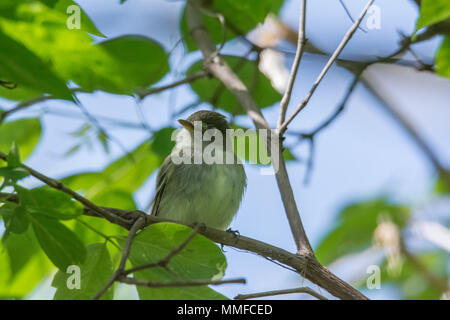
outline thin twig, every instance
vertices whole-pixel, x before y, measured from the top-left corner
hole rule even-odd
[[[41,97],[32,98],[32,99],[21,102],[18,104],[13,108],[9,110],[4,111],[0,113],[0,126],[6,118],[12,114],[34,105],[38,103],[50,100],[55,100],[60,99],[60,98],[50,95],[39,96]],[[74,88],[69,90],[72,93],[80,92],[83,92],[83,89],[79,88]]]
[[[308,287],[299,287],[301,288],[286,289],[267,291],[258,293],[248,294],[240,294],[233,298],[236,300],[243,300],[263,297],[279,295],[298,293],[306,293],[320,300],[328,300],[327,298],[314,291],[314,290]]]
[[[278,129],[280,135],[286,131],[287,127],[304,107],[306,106],[319,85],[331,67],[343,50],[354,34],[358,28],[369,8],[375,0],[369,0],[357,21],[353,25],[347,32],[343,38],[341,42],[324,67],[313,85],[311,89],[303,101],[299,104],[297,108],[294,112]]]
[[[141,100],[150,95],[158,93],[181,85],[194,82],[197,80],[208,76],[208,72],[202,70],[186,77],[187,78],[172,83],[164,86],[146,89],[139,91],[137,94]]]
[[[246,280],[243,278],[224,280],[196,280],[188,281],[166,282],[154,282],[142,281],[132,278],[122,276],[118,278],[118,281],[124,283],[139,286],[143,286],[153,288],[177,287],[198,286],[212,285],[233,284],[239,283],[242,284],[246,284]]]
[[[133,240],[136,235],[137,231],[144,227],[145,223],[145,219],[142,217],[138,218],[129,231],[127,238],[122,251],[122,255],[121,260],[117,269],[111,278],[107,283],[96,295],[93,299],[96,300],[100,299],[105,292],[113,285],[115,281],[119,279],[122,275],[122,273],[125,268],[126,262],[128,258]]]
[[[167,267],[167,266],[172,258],[184,249],[192,240],[198,233],[198,231],[202,228],[204,228],[204,225],[197,224],[194,228],[190,234],[186,238],[182,243],[171,251],[169,253],[166,257],[154,263],[151,263],[131,268],[127,270],[124,270],[123,275],[127,275],[138,271],[155,267]]]
[[[303,54],[306,41],[305,23],[306,19],[306,0],[301,0],[300,16],[299,21],[299,28],[297,46],[296,52],[291,70],[288,81],[287,87],[282,99],[280,103],[280,112],[278,122],[278,129],[284,123],[288,106],[291,98],[293,86],[294,85],[298,70]]]

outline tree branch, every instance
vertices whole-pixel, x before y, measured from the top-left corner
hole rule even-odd
[[[353,300],[354,299],[368,299],[364,295],[345,282],[338,278],[317,262],[315,258],[307,255],[294,254],[282,249],[255,239],[249,238],[242,235],[236,236],[232,233],[207,227],[197,232],[217,243],[246,251],[252,252],[264,258],[279,264],[289,267],[309,280],[325,289],[331,294],[341,299]],[[105,210],[124,219],[114,219],[118,222],[111,222],[130,230],[134,224],[131,220],[137,221],[141,217],[145,217],[145,226],[155,223],[164,222],[169,222],[191,227],[196,227],[191,225],[173,220],[148,215],[141,211],[130,211],[113,208],[101,207]],[[0,193],[0,197],[9,201],[17,202],[18,198],[15,194]],[[84,214],[88,216],[103,218],[98,212],[90,208],[85,207]],[[122,220],[127,221],[122,224]]]
[[[291,97],[293,87],[297,74],[300,63],[302,58],[306,43],[305,29],[306,15],[306,0],[301,0],[300,16],[299,21],[299,31],[298,36],[296,53],[288,81],[287,88],[280,103],[280,113],[278,121],[278,128],[281,127],[285,120],[286,113]]]

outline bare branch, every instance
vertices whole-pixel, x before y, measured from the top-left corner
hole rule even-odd
[[[165,282],[153,282],[141,281],[133,278],[125,277],[119,277],[117,281],[124,283],[139,286],[143,286],[153,288],[177,287],[198,286],[212,285],[233,284],[239,283],[241,284],[245,284],[246,280],[242,278],[225,280],[197,280],[187,281]]]
[[[297,74],[298,70],[303,54],[305,48],[306,40],[305,32],[306,10],[306,0],[301,0],[300,16],[299,21],[299,29],[298,36],[296,53],[288,81],[286,92],[284,94],[280,104],[280,113],[278,121],[278,129],[284,123],[287,109],[290,101],[293,87]]]
[[[320,300],[328,300],[327,298],[314,291],[314,290],[308,287],[302,287],[298,288],[288,289],[275,290],[257,293],[249,294],[242,294],[238,295],[233,299],[238,300],[243,300],[263,297],[279,295],[298,293],[306,293]]]
[[[280,126],[278,130],[281,134],[286,131],[287,127],[298,114],[308,103],[318,86],[325,76],[331,67],[345,47],[352,37],[358,28],[369,8],[375,0],[369,0],[358,19],[347,32],[341,42],[324,67],[313,85],[311,89],[303,101],[299,104],[297,108],[291,116]]]

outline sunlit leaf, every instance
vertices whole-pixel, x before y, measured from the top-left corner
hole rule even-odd
[[[445,20],[450,18],[450,2],[447,0],[422,0],[420,6],[420,16],[417,22],[416,30],[418,30],[422,28]]]
[[[37,3],[32,6],[23,6],[17,11],[17,20],[0,19],[0,25],[5,33],[21,43],[36,55],[51,65],[53,71],[66,81],[72,81],[87,91],[102,90],[119,94],[131,94],[160,80],[169,70],[167,55],[161,45],[149,38],[142,36],[123,36],[94,44],[90,36],[84,32],[77,32],[66,27],[67,15],[42,4]]]
[[[445,77],[450,78],[450,36],[446,36],[436,56],[436,62],[435,60],[436,69],[437,73]]]
[[[39,118],[29,118],[3,123],[0,127],[0,150],[4,153],[9,153],[13,142],[15,142],[20,152],[22,159],[25,160],[32,152],[36,146],[40,138],[41,134],[41,126]]]
[[[35,233],[41,247],[46,254],[53,263],[56,266],[61,270],[65,270],[70,265],[82,263],[86,256],[86,248],[77,236],[65,226],[58,221],[57,219],[38,214],[29,215]]]
[[[53,189],[47,186],[36,188],[30,190],[16,185],[16,190],[18,193],[21,205],[25,207],[31,214],[36,213],[63,220],[73,219],[79,216],[83,213],[83,206],[79,203],[71,199],[71,196],[61,191]]]
[[[49,93],[58,98],[72,100],[72,96],[64,81],[56,75],[54,71],[50,69],[50,66],[22,44],[0,30],[0,80],[12,82],[19,87],[24,87],[37,93],[35,96]]]
[[[69,18],[68,8],[75,5],[80,9],[80,30],[102,37],[105,37],[97,28],[83,9],[75,1],[69,0],[44,0],[43,2],[48,6],[55,9],[60,12],[67,15]]]
[[[29,228],[27,232],[19,235],[14,234],[10,234],[6,240],[0,242],[0,299],[19,299],[23,298],[33,290],[51,271],[53,266],[40,248],[31,228]],[[17,254],[19,252],[22,254]]]

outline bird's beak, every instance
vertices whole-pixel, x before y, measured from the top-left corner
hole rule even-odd
[[[195,131],[194,130],[194,126],[191,122],[186,120],[181,119],[177,121],[186,129],[191,132]]]

